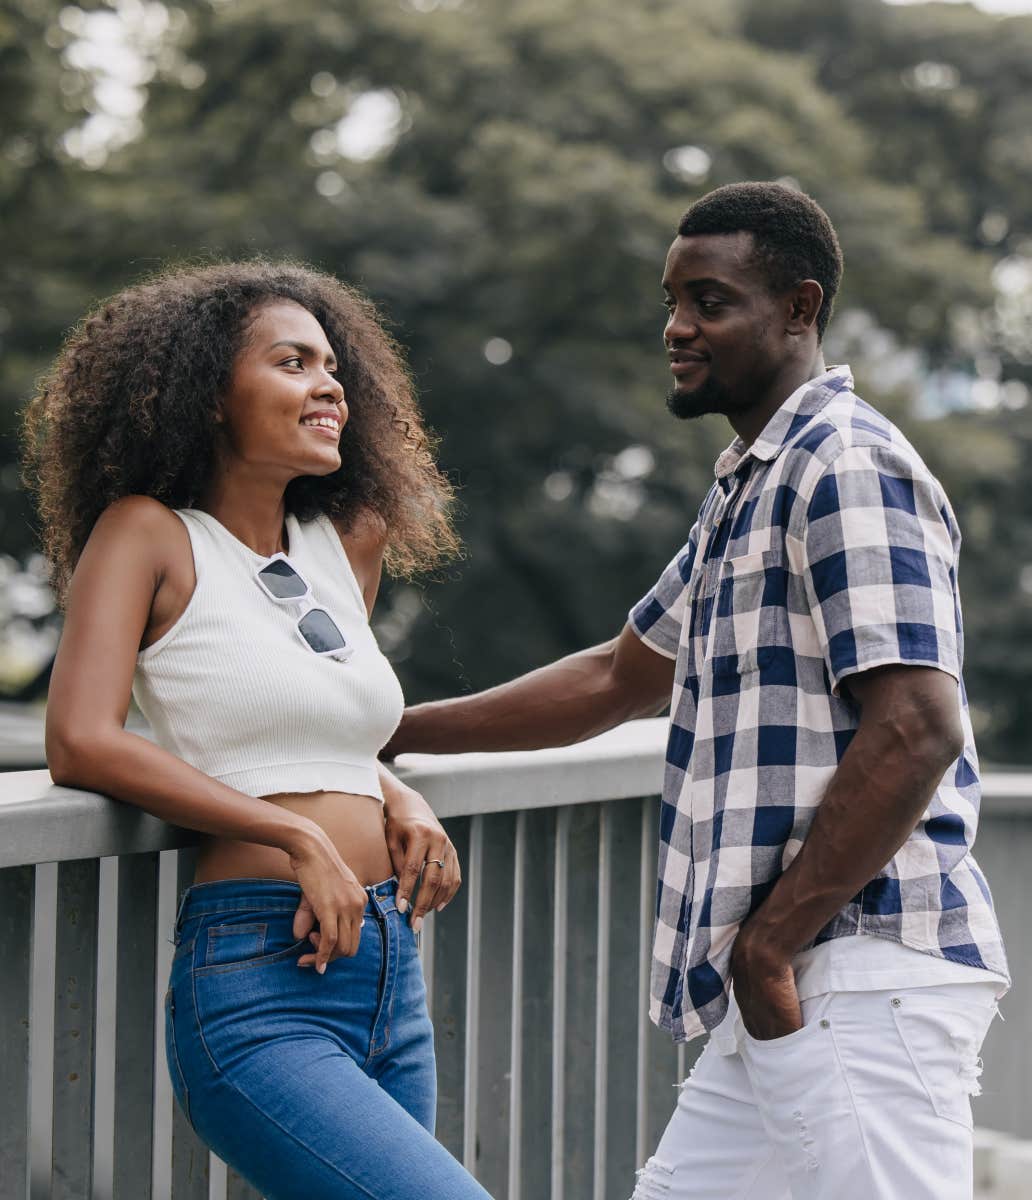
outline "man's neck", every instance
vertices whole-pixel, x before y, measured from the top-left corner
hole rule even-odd
[[[822,349],[818,345],[812,358],[805,363],[792,363],[778,373],[763,389],[761,399],[749,409],[729,417],[730,424],[747,449],[755,441],[777,411],[799,387],[826,372]]]

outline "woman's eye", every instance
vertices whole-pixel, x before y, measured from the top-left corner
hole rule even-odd
[[[304,364],[302,358],[299,356],[293,356],[284,361],[282,365],[295,365],[299,368],[303,368]]]

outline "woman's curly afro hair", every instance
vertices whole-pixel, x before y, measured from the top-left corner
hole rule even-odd
[[[457,552],[458,544],[449,519],[453,490],[434,464],[431,440],[423,424],[399,350],[383,328],[371,303],[330,275],[295,264],[258,261],[168,270],[103,302],[73,330],[25,413],[25,476],[38,501],[43,542],[60,600],[97,517],[116,499],[131,494],[151,495],[171,508],[193,507],[205,492],[215,468],[219,429],[215,416],[254,312],[266,303],[289,299],[309,310],[320,323],[337,358],[350,416],[341,442],[342,466],[331,475],[297,477],[286,487],[286,508],[304,522],[322,511],[349,526],[359,513],[376,514],[386,526],[388,570],[404,576],[430,568]]]

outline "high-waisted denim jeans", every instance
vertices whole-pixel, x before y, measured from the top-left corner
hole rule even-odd
[[[487,1193],[433,1137],[436,1089],[433,1037],[414,934],[395,906],[396,880],[367,888],[368,900],[358,954],[331,962],[322,976],[296,962],[311,946],[292,937],[292,923],[300,898],[300,887],[287,881],[240,879],[194,885],[184,896],[177,923],[176,950],[166,1002],[166,1048],[175,1097],[202,1140],[270,1200],[490,1200]]]

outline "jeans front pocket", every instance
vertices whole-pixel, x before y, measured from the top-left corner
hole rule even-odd
[[[920,988],[892,997],[889,1001],[897,1030],[911,1062],[932,1107],[938,1116],[957,1123],[970,1130],[973,1126],[970,1098],[980,1092],[978,1080],[981,1067],[979,1050],[997,1007],[976,1002],[968,1006],[953,997],[944,998],[933,988]]]
[[[284,958],[297,958],[313,947],[307,939],[297,940],[292,933],[293,913],[275,914],[267,921],[255,922],[252,914],[242,913],[239,920],[224,919],[201,928],[197,935],[199,953],[195,956],[194,975],[198,976],[238,971],[274,963]]]
[[[208,927],[205,960],[205,966],[232,964],[263,955],[268,929],[267,923],[241,923],[212,926]]]
[[[190,1121],[189,1093],[179,1058],[175,1030],[175,1004],[173,988],[169,987],[166,992],[164,1004],[165,1010],[165,1040],[166,1058],[174,1095],[188,1121]]]

